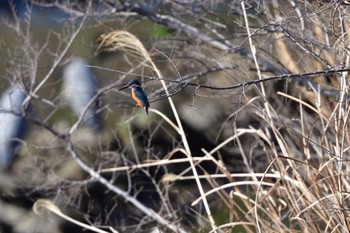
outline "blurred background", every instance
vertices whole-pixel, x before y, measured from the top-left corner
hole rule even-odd
[[[321,213],[330,203],[310,208],[306,207],[332,192],[331,186],[338,190],[346,190],[347,179],[337,177],[347,171],[346,159],[349,143],[347,124],[348,105],[349,21],[346,13],[349,5],[346,1],[241,1],[211,0],[165,1],[161,0],[125,1],[96,0],[86,1],[15,1],[5,0],[0,3],[0,150],[0,233],[45,232],[89,232],[87,230],[48,212],[38,216],[32,211],[33,204],[40,199],[49,199],[65,213],[75,219],[112,233],[108,226],[119,232],[172,232],[84,171],[68,148],[72,144],[80,159],[112,184],[177,226],[180,232],[208,232],[214,228],[204,203],[192,204],[201,195],[189,163],[177,163],[175,159],[185,159],[189,156],[205,159],[195,163],[204,191],[217,190],[207,198],[216,226],[223,226],[216,232],[298,232],[304,229],[325,231],[348,219],[347,210],[332,219],[332,211],[325,217]],[[169,93],[165,89],[155,71],[137,48],[113,49],[104,45],[103,36],[114,31],[127,31],[139,39],[162,75]],[[130,89],[117,91],[133,79],[139,80],[148,96],[151,111],[148,116],[142,108],[137,108]],[[158,110],[177,125],[176,117],[168,99],[169,95],[173,101],[191,152],[187,154],[180,150],[186,149],[184,138],[162,117],[152,110]],[[139,168],[131,167],[160,160],[173,161],[173,163]],[[348,199],[341,195],[339,205],[346,206]],[[306,190],[311,194],[307,198],[296,201]],[[334,183],[326,179],[319,183],[319,179],[334,176]],[[260,206],[256,216],[253,210],[258,202]],[[339,207],[332,201],[332,209]],[[111,172],[102,169],[117,168]],[[348,227],[338,228],[340,233]],[[213,159],[206,158],[208,151]]]

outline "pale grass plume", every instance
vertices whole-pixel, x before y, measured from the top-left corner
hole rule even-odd
[[[111,52],[116,51],[122,51],[130,55],[140,62],[144,64],[155,72],[164,89],[165,92],[176,121],[177,125],[170,123],[178,132],[182,139],[183,144],[185,152],[191,167],[191,169],[195,177],[195,180],[205,208],[210,223],[213,230],[216,231],[216,226],[215,221],[211,213],[208,201],[205,197],[205,193],[197,172],[195,164],[193,160],[188,140],[187,139],[181,121],[174,103],[171,97],[167,86],[160,71],[155,64],[151,58],[148,52],[140,41],[135,36],[128,32],[124,31],[114,31],[101,35],[98,40],[100,43],[98,47],[97,52],[102,50]],[[157,113],[162,117],[164,117],[164,115]],[[166,116],[164,119],[169,122]]]
[[[110,233],[107,231],[105,231],[94,226],[89,225],[79,221],[65,214],[60,210],[58,206],[53,203],[52,201],[45,199],[39,199],[34,203],[33,208],[34,213],[41,215],[43,214],[43,210],[45,209],[53,213],[67,221],[68,221],[81,227],[86,229],[87,230],[93,231],[99,233]],[[114,232],[116,232],[115,229]]]

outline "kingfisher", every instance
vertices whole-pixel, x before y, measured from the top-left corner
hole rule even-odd
[[[148,114],[148,109],[150,106],[147,96],[147,95],[144,90],[143,90],[139,81],[137,80],[132,80],[128,82],[126,86],[122,87],[119,91],[127,88],[131,88],[131,91],[133,99],[137,102],[137,107],[144,107],[147,114]]]

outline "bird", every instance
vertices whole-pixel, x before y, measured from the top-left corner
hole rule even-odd
[[[4,171],[10,169],[16,157],[16,151],[20,144],[20,140],[23,139],[27,129],[27,122],[24,116],[24,111],[29,110],[30,106],[28,105],[25,109],[22,105],[27,96],[27,95],[23,88],[20,84],[12,84],[2,95],[0,99],[0,165],[0,170]]]
[[[142,89],[141,84],[138,80],[132,80],[128,82],[127,85],[119,89],[119,91],[127,88],[131,88],[131,91],[133,99],[137,102],[137,107],[143,107],[145,110],[147,115],[148,113],[148,109],[150,106],[147,96],[146,92]]]
[[[77,57],[73,57],[63,70],[63,80],[62,91],[64,99],[66,100],[75,114],[75,115],[79,117],[84,113],[83,120],[89,129],[95,132],[100,132],[102,127],[102,119],[99,112],[99,107],[100,101],[97,99],[90,105],[86,111],[85,110],[97,93],[99,88],[98,82],[94,74],[88,66],[87,62],[83,58]]]

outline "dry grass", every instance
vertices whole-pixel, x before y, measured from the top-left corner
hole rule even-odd
[[[55,121],[52,116],[61,107],[55,105],[55,92],[46,100],[54,105],[47,117],[31,119],[46,134],[28,142],[28,148],[24,149],[32,163],[28,173],[34,190],[42,193],[51,190],[54,202],[47,199],[38,199],[33,206],[34,213],[43,214],[42,209],[46,209],[63,219],[91,231],[100,232],[112,232],[134,230],[176,232],[350,232],[349,209],[350,184],[348,158],[350,145],[349,130],[349,84],[347,72],[317,77],[309,90],[302,89],[295,80],[287,80],[283,85],[292,83],[291,88],[276,88],[275,80],[226,90],[213,88],[236,85],[246,81],[259,80],[270,76],[273,71],[263,72],[262,51],[273,54],[265,60],[274,61],[293,74],[335,68],[350,66],[348,25],[346,20],[330,33],[324,28],[330,15],[334,14],[321,5],[316,14],[307,1],[304,6],[293,7],[294,1],[288,1],[279,8],[278,1],[269,2],[263,17],[251,20],[252,15],[247,14],[245,1],[240,1],[241,5],[232,12],[241,12],[238,31],[245,37],[242,41],[230,35],[230,39],[250,53],[223,54],[215,49],[223,47],[222,41],[212,41],[210,35],[217,35],[219,39],[226,26],[216,28],[207,21],[209,30],[204,33],[197,31],[181,22],[179,31],[190,32],[184,41],[162,47],[148,51],[138,37],[127,31],[114,31],[100,35],[97,52],[121,52],[131,66],[129,72],[119,70],[123,77],[100,89],[98,94],[108,99],[106,92],[121,84],[126,76],[141,70],[156,77],[144,77],[151,97],[166,96],[166,101],[152,102],[148,119],[141,121],[139,115],[127,116],[120,113],[131,109],[112,108],[110,102],[105,108],[112,117],[107,141],[102,137],[94,145],[70,138],[81,125],[83,114],[78,118],[65,136],[51,122]],[[49,90],[53,72],[67,54],[86,22],[86,15],[69,38],[62,41],[61,52],[56,54],[46,74],[39,80],[32,79],[27,101],[35,100],[42,104],[38,95],[47,84]],[[211,144],[189,136],[186,127],[189,111],[181,112],[180,105],[172,94],[178,90],[182,91],[176,97],[191,107],[194,112],[205,104],[208,115],[220,118],[209,121],[207,128],[198,126],[197,132],[210,138]],[[78,176],[60,174],[63,162],[75,163],[72,170],[81,170]],[[161,59],[175,71],[175,77],[165,77],[159,65]],[[329,100],[321,90],[329,86],[338,93],[336,100]],[[70,209],[65,207],[77,207],[86,222],[72,216]],[[235,64],[234,69],[222,69],[218,72],[209,73],[210,68],[224,67]],[[314,36],[315,43],[308,47],[306,34]],[[150,182],[155,199],[149,198]],[[275,30],[266,30],[261,26],[261,22]],[[198,42],[188,42],[198,33]],[[273,46],[266,45],[265,38],[271,39]],[[224,49],[231,48],[231,41],[227,40]],[[200,149],[195,152],[192,148],[199,142]],[[187,89],[180,89],[187,82],[191,82]],[[323,44],[334,43],[332,50]],[[341,35],[336,38],[330,38],[331,33]],[[305,10],[304,17],[300,17],[300,9]],[[181,21],[170,20],[174,26]],[[189,73],[180,75],[181,68]],[[93,185],[100,185],[91,192]],[[94,196],[95,190],[103,190]],[[299,23],[293,22],[295,15]],[[338,13],[340,18],[347,14]],[[221,36],[231,33],[230,29]],[[257,8],[256,15],[262,14]],[[202,106],[195,101],[203,101]],[[173,19],[168,16],[161,19]]]
[[[280,120],[288,117],[276,113],[269,103],[262,84],[261,94],[265,100],[264,107],[266,111],[262,109],[255,114],[262,120],[263,129],[246,128],[236,128],[235,134],[218,144],[216,148],[209,151],[202,149],[203,153],[200,158],[192,157],[191,153],[187,144],[191,144],[191,140],[186,138],[179,119],[175,117],[176,122],[172,122],[167,116],[156,110],[151,110],[171,125],[177,133],[181,135],[183,144],[174,149],[186,155],[188,159],[181,159],[149,161],[133,166],[110,168],[101,171],[106,172],[139,169],[147,167],[188,162],[193,176],[165,174],[162,182],[174,182],[184,180],[195,180],[200,194],[197,200],[192,200],[193,207],[203,201],[207,213],[206,217],[211,224],[211,232],[227,232],[233,229],[242,229],[246,232],[314,232],[316,230],[322,232],[350,232],[349,224],[348,207],[349,190],[348,167],[343,158],[349,147],[347,128],[348,109],[347,102],[339,102],[332,113],[325,115],[320,103],[314,103],[316,108],[302,100],[283,93],[278,93],[293,102],[299,107],[299,117],[286,122]],[[231,174],[222,160],[216,158],[215,154],[222,148],[233,141],[237,140],[244,135],[257,138],[264,143],[265,158],[268,165],[263,173],[257,172],[247,163],[248,173],[239,173]],[[137,57],[146,64],[151,63],[150,67],[155,70],[166,91],[167,89],[159,70],[155,66],[147,52],[138,40],[127,33],[119,31],[110,33],[102,36],[100,48],[106,47],[109,51],[122,50]],[[216,199],[216,203],[221,202],[229,215],[230,221],[221,225],[216,223],[210,212],[213,207],[209,207],[208,200]],[[197,170],[199,165],[202,160],[210,160],[217,169],[215,174],[198,175]],[[169,96],[169,102],[176,117],[178,113]],[[205,191],[202,184],[206,180],[211,187]],[[227,180],[223,183],[214,182],[218,178]],[[343,89],[348,89],[347,82],[342,82]],[[255,54],[253,42],[250,41],[253,55]],[[282,134],[282,129],[288,129],[288,134]],[[243,160],[247,161],[246,154],[242,151]],[[313,127],[308,123],[314,118]],[[271,129],[273,136],[264,129]],[[227,189],[233,190],[226,194]]]

